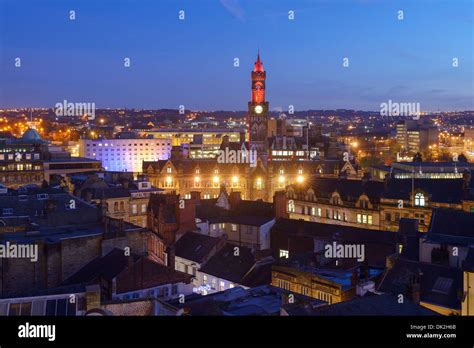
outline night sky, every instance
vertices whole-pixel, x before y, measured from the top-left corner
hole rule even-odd
[[[381,102],[420,102],[422,110],[473,110],[474,90],[474,2],[470,0],[417,1],[361,0],[288,1],[282,0],[74,0],[0,0],[0,107],[51,107],[65,99],[71,102],[95,102],[97,107],[176,108],[181,104],[190,110],[245,110],[250,97],[250,73],[259,47],[267,77],[267,96],[271,110],[286,109],[291,103],[296,110],[345,108],[377,111]],[[69,10],[76,10],[76,21],[69,20]],[[185,10],[185,21],[178,20],[178,10]],[[131,58],[131,68],[123,67],[125,57]],[[404,20],[397,20],[397,10],[404,10]],[[453,57],[459,58],[459,68],[452,68]],[[295,11],[295,20],[288,20],[288,10]],[[22,66],[18,69],[14,65],[16,57],[20,57]],[[349,68],[342,67],[344,57],[349,57]],[[235,57],[240,58],[240,67],[234,67]]]

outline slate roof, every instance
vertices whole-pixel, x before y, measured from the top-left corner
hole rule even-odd
[[[43,226],[50,226],[69,225],[93,222],[97,220],[99,210],[94,206],[60,189],[31,187],[15,190],[10,190],[5,194],[0,194],[0,217],[24,216],[28,216],[30,220]],[[75,200],[75,209],[70,209],[70,204],[71,200]]]
[[[331,243],[334,241],[344,244],[363,244],[365,249],[365,258],[371,266],[384,266],[387,256],[396,252],[397,237],[397,233],[386,231],[372,230],[348,226],[336,225],[298,220],[281,218],[276,221],[271,230],[272,249],[276,248],[281,241],[291,238],[300,238],[309,237],[321,241]]]
[[[279,315],[282,302],[282,298],[285,294],[285,290],[280,288],[269,285],[263,285],[249,289],[245,289],[238,287],[215,293],[204,296],[187,295],[183,304],[176,300],[168,302],[178,308],[186,308],[188,312],[191,316],[212,315],[237,316],[266,315]],[[300,301],[311,301],[314,303],[323,304],[323,301],[309,298],[305,296],[294,293],[297,304]]]
[[[130,197],[130,193],[129,190],[122,187],[110,187],[106,188],[98,188],[84,189],[83,194],[89,190],[91,190],[93,194],[92,198],[95,199],[121,198]]]
[[[256,201],[240,200],[236,206],[228,210],[216,206],[216,200],[201,200],[196,207],[196,217],[202,220],[206,220],[212,223],[218,223],[222,222],[240,224],[254,226],[260,226],[269,222],[274,219],[274,213],[273,204],[259,200]]]
[[[135,291],[138,290],[147,289],[167,284],[188,283],[192,280],[192,275],[181,272],[160,264],[146,257],[142,257],[130,267],[127,268],[117,276],[116,280],[117,288],[116,290],[117,294]]]
[[[176,256],[190,260],[198,263],[202,263],[217,245],[220,239],[208,236],[197,233],[191,232],[187,232],[176,242],[175,247],[175,252]]]
[[[62,285],[81,284],[88,284],[95,281],[100,278],[111,280],[114,278],[128,266],[130,261],[130,256],[133,260],[132,263],[136,262],[140,257],[137,255],[132,254],[129,256],[125,256],[124,250],[118,249],[114,249],[106,255],[95,259],[86,265],[70,277],[64,281]]]
[[[456,203],[460,204],[465,195],[464,184],[464,179],[414,179],[414,187],[415,191],[420,190],[428,194],[428,201],[440,202],[441,203]],[[412,189],[412,180],[408,179],[390,179],[386,185],[386,189],[383,195],[384,198],[393,199],[402,199],[409,200]]]
[[[398,303],[398,295],[392,294],[384,294],[380,295],[372,294],[367,295],[350,300],[330,305],[323,306],[319,306],[308,311],[295,311],[289,310],[289,315],[299,315],[328,316],[436,316],[440,314],[407,300],[402,303]]]
[[[239,256],[234,256],[234,249],[236,245],[228,244],[209,259],[209,260],[205,265],[200,268],[200,272],[215,276],[219,278],[228,280],[237,283],[244,277],[255,264],[255,259],[250,249],[245,247],[239,246]]]
[[[377,181],[350,180],[335,178],[314,178],[311,182],[311,187],[316,193],[318,197],[329,198],[332,196],[333,192],[337,191],[340,195],[343,201],[356,202],[362,194],[366,194],[370,198],[371,203],[375,204],[379,202],[384,190],[384,183]]]
[[[394,266],[387,271],[379,287],[378,291],[390,293],[397,295],[406,293],[406,286],[411,276],[419,276],[420,281],[421,301],[449,308],[456,309],[461,309],[460,293],[462,293],[463,285],[462,279],[463,273],[461,269],[447,266],[414,261],[398,258]],[[442,289],[437,289],[436,284],[444,281],[448,286]]]
[[[373,242],[391,244],[395,244],[397,240],[397,234],[392,232],[367,229],[350,226],[336,225],[285,218],[279,218],[271,230],[277,232],[286,232],[294,234],[319,237],[323,239],[331,240],[338,239],[346,241],[361,242]]]
[[[459,210],[437,208],[433,210],[429,229],[425,240],[436,243],[447,243],[453,245],[470,245],[474,244],[474,214]]]

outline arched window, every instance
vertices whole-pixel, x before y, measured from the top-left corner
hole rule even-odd
[[[340,196],[339,193],[335,192],[332,194],[331,201],[330,199],[331,203],[331,204],[336,205],[341,205],[343,204]]]
[[[293,200],[289,200],[288,203],[288,212],[295,212],[295,205]]]
[[[419,193],[415,194],[415,206],[425,206],[425,197],[422,193]]]
[[[119,209],[119,207],[118,202],[114,202],[114,210],[116,213]]]

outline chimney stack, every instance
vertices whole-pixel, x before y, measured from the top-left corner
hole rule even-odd
[[[419,277],[418,275],[411,275],[410,278],[406,288],[406,297],[412,301],[413,303],[418,304],[420,303],[420,296],[421,296]]]

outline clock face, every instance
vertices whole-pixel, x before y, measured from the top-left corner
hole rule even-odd
[[[255,106],[255,109],[254,109],[257,114],[261,114],[263,111],[263,107],[260,105]]]

